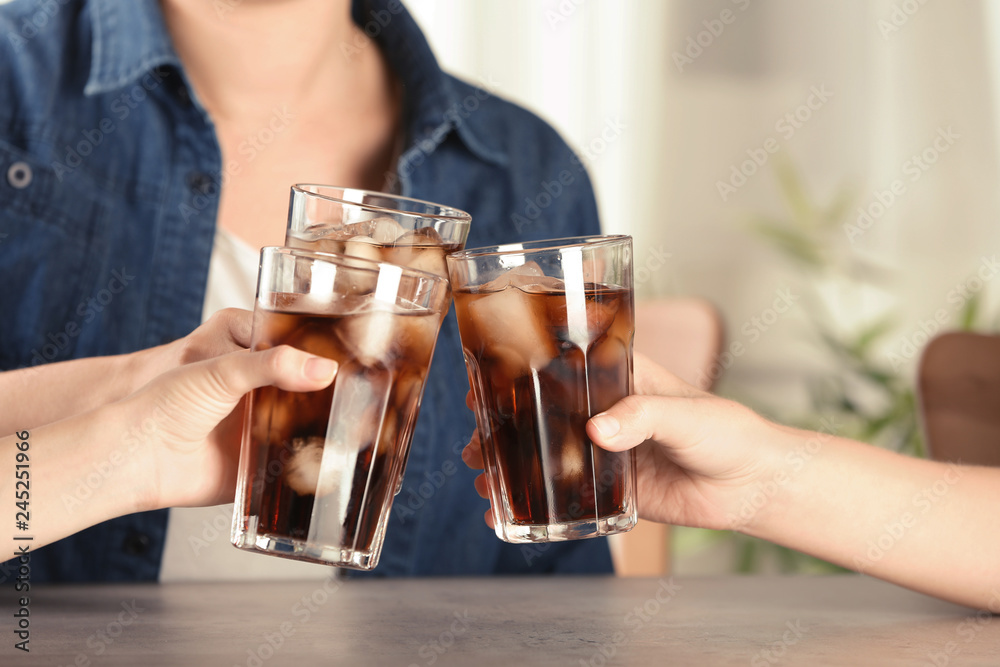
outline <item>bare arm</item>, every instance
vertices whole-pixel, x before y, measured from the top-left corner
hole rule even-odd
[[[796,471],[787,459],[772,472],[775,494],[741,530],[745,532],[918,591],[981,609],[1000,612],[1000,469],[952,465],[912,458],[841,438],[830,438],[808,447],[815,434],[801,432],[776,435],[775,440],[788,457],[796,461],[813,448],[817,452]],[[788,481],[782,485],[773,479],[785,471]]]
[[[130,393],[136,383],[131,367],[132,355],[119,355],[67,361],[8,371],[0,373],[0,394],[3,398],[3,409],[0,413],[0,433],[9,434],[17,430],[30,429],[113,402]],[[136,354],[143,356],[150,354],[151,350]]]
[[[0,435],[8,435],[20,430],[30,429],[83,413],[118,400],[132,393],[162,373],[176,366],[209,358],[249,346],[251,314],[247,311],[228,309],[219,312],[189,336],[168,344],[131,354],[73,360],[24,368],[0,373],[0,393],[3,409],[0,413]]]
[[[636,354],[636,395],[628,397],[588,422],[587,433],[600,446],[617,451],[636,447],[639,512],[646,519],[686,526],[738,530],[943,599],[1000,613],[1000,469],[956,466],[907,457],[833,435],[791,429],[767,421],[745,407],[692,387]],[[476,435],[462,456],[471,467],[483,467]],[[482,475],[475,483],[482,496],[487,497]]]
[[[643,396],[631,396],[607,411],[618,425],[594,417],[587,429],[597,444],[616,450],[638,445],[640,513],[655,520],[709,528],[740,530],[897,584],[958,603],[1000,612],[1000,469],[952,465],[909,457],[832,435],[792,429],[768,422],[743,406],[694,389],[641,357],[636,363],[636,385]]]
[[[62,421],[0,439],[0,545],[9,554],[27,543],[32,550],[94,524],[129,513],[165,507],[221,504],[233,501],[239,446],[239,410],[234,411],[245,392],[270,383],[291,391],[312,391],[331,383],[337,364],[285,346],[258,352],[240,351],[172,370],[125,399]],[[24,509],[15,506],[15,494],[23,491]],[[19,529],[18,521],[26,521],[26,529]],[[15,539],[31,535],[30,542]],[[18,477],[15,470],[28,472]]]

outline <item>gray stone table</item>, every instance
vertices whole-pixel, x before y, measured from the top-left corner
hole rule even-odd
[[[942,602],[864,577],[847,575],[823,577],[745,577],[649,579],[584,578],[434,579],[328,582],[65,586],[32,586],[30,604],[30,655],[15,650],[11,625],[13,603],[4,595],[0,665],[130,665],[241,666],[314,665],[515,665],[700,665],[1000,665],[1000,617]]]

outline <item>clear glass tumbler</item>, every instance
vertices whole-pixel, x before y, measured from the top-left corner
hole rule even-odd
[[[584,432],[587,420],[632,392],[632,343],[634,331],[631,236],[592,236],[463,250],[448,257],[457,318],[473,395],[497,536],[509,542],[547,542],[614,534],[632,529],[636,521],[634,452],[610,453],[594,445]]]
[[[471,222],[471,215],[461,210],[427,201],[379,192],[316,184],[295,184],[291,189],[285,246],[317,251],[339,253],[411,267],[447,278],[446,255],[465,246]],[[405,468],[404,464],[395,493],[400,491]]]
[[[353,257],[270,246],[262,250],[251,345],[255,351],[284,344],[338,361],[339,369],[332,386],[316,392],[288,392],[272,386],[254,390],[248,401],[240,461],[232,540],[239,549],[369,571],[378,561],[390,508],[401,478],[439,328],[450,303],[449,281],[439,276],[396,265]]]
[[[312,184],[298,184],[291,187],[289,216],[285,242],[286,246],[318,251],[340,253],[407,266],[447,277],[445,254],[464,248],[472,217],[463,211],[429,202],[405,197],[370,191]]]

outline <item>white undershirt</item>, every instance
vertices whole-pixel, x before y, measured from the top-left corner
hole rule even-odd
[[[170,510],[163,556],[159,576],[160,582],[207,580],[290,579],[325,579],[332,575],[331,567],[263,555],[237,549],[230,542],[233,504],[207,508],[175,508]],[[202,318],[206,320],[218,310],[229,307],[253,310],[259,258],[256,250],[227,231],[217,228],[212,252]]]

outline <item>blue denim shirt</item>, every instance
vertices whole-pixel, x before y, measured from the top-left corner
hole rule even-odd
[[[19,0],[0,7],[0,260],[6,285],[0,292],[0,368],[8,369],[80,357],[126,353],[180,338],[199,325],[225,167],[211,120],[189,86],[156,0]],[[598,232],[595,201],[584,167],[552,129],[527,111],[442,72],[415,22],[396,0],[356,0],[352,11],[355,22],[376,39],[404,86],[406,146],[396,166],[399,192],[469,211],[474,217],[468,247]],[[518,546],[502,543],[483,522],[487,504],[473,490],[474,473],[461,462],[460,453],[475,425],[464,403],[467,381],[456,323],[450,314],[440,335],[401,493],[395,500],[377,576],[611,571],[610,557],[605,540]],[[36,552],[32,561],[33,581],[156,580],[165,536],[166,510],[123,517],[92,528]],[[347,59],[353,45],[341,45]]]

